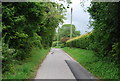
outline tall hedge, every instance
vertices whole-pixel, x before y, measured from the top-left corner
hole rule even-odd
[[[77,37],[75,37],[67,41],[66,44],[68,46],[70,46],[70,43],[72,47],[75,47],[84,49],[88,49],[89,45],[89,36],[91,33],[92,32],[81,35]]]
[[[59,24],[60,23],[64,21],[62,19],[65,17],[60,13],[63,13],[64,10],[62,5],[59,5],[55,3],[51,2],[46,3],[38,2],[6,2],[2,3],[2,39],[3,43],[2,47],[2,56],[3,54],[2,67],[3,67],[2,71],[4,72],[9,71],[12,65],[13,64],[26,59],[27,58],[31,56],[30,53],[33,47],[46,48],[52,47],[51,46],[53,37],[55,30]]]
[[[120,55],[120,31],[119,33],[120,29],[119,24],[120,24],[119,20],[120,16],[119,14],[120,10],[120,2],[111,2],[113,3],[107,2],[92,2],[91,6],[88,10],[89,14],[90,12],[91,18],[94,20],[92,21],[91,22],[91,27],[93,27],[92,35],[91,33],[89,36],[85,36],[69,42],[68,43],[72,42],[72,46],[75,47],[83,48],[86,49],[90,49],[94,51],[95,51],[97,56],[102,58],[103,60],[104,58],[109,60],[109,62],[112,61],[119,63],[120,59],[119,57]]]

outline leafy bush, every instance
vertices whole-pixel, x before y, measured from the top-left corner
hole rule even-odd
[[[2,72],[7,71],[9,71],[10,67],[11,69],[12,63],[16,60],[13,60],[14,56],[16,53],[15,54],[15,49],[9,49],[7,44],[3,43],[1,44],[3,44],[2,47],[2,56],[3,54],[2,59]]]
[[[88,49],[89,45],[89,36],[91,33],[92,32],[85,34],[74,38],[67,41],[66,44],[68,46],[70,46],[70,42],[73,48],[74,47],[85,49]]]
[[[120,50],[119,52],[120,46],[120,34],[119,30],[120,30],[119,24],[119,20],[118,18],[120,15],[118,14],[120,11],[120,2],[116,3],[108,3],[110,2],[104,3],[94,2],[90,5],[92,6],[88,8],[88,12],[90,13],[91,17],[94,21],[91,21],[90,23],[93,28],[92,34],[89,36],[77,37],[67,41],[67,45],[68,47],[70,42],[71,42],[73,47],[76,47],[86,49],[90,49],[96,52],[96,55],[99,57],[101,57],[101,59],[105,59],[109,60],[109,62],[113,61],[117,63],[119,62],[120,58],[117,57],[120,55]]]
[[[32,56],[30,52],[34,47],[43,48],[47,48],[51,47],[53,38],[55,31],[55,30],[58,26],[60,22],[64,22],[63,21],[64,16],[61,14],[64,10],[62,5],[59,5],[55,3],[39,3],[33,2],[29,3],[29,2],[18,3],[14,2],[13,3],[5,2],[7,3],[2,3],[2,33],[3,39],[2,37],[3,43],[2,47],[3,46],[2,50],[3,54],[3,74],[7,71],[11,70],[10,67],[14,64],[13,61],[20,63],[20,62],[25,60],[31,56]],[[54,15],[57,14],[59,15]]]
[[[58,46],[61,46],[62,42],[60,41],[54,41],[52,45],[52,47],[56,47],[58,43]]]
[[[119,60],[118,56],[120,53],[120,49],[119,51],[120,45],[120,43],[114,43],[112,46],[111,50],[107,49],[108,47],[108,43],[104,41],[106,41],[108,40],[104,40],[103,38],[104,42],[100,42],[100,40],[96,40],[96,34],[93,30],[93,32],[87,33],[78,37],[72,38],[74,39],[69,40],[66,42],[66,46],[70,47],[70,43],[72,47],[80,48],[85,49],[92,50],[96,52],[96,56],[101,57],[101,59],[105,60],[103,59],[105,59],[110,62],[112,61],[117,63],[118,65],[118,60]]]
[[[15,79],[20,79],[20,81],[23,81],[23,79],[27,79],[34,78],[34,77],[33,73],[34,75],[37,71],[39,65],[43,60],[48,53],[50,49],[43,49],[37,48],[33,48],[31,52],[30,52],[32,56],[27,59],[23,62],[21,64],[17,63],[13,65],[12,64],[11,71],[6,72],[4,73],[6,74],[2,75],[3,79],[3,81],[6,79],[12,79],[9,81],[15,81],[17,80]],[[15,80],[13,80],[14,78]]]

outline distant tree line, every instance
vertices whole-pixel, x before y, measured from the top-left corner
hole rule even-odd
[[[80,31],[77,31],[75,25],[71,24],[73,25],[69,24],[65,24],[63,25],[61,26],[63,27],[59,27],[57,32],[56,33],[55,37],[54,38],[55,41],[57,41],[57,36],[58,38],[58,40],[62,42],[66,42],[69,38],[70,40],[70,35],[71,31],[70,33],[71,29],[71,25],[72,27],[72,37],[80,36]]]

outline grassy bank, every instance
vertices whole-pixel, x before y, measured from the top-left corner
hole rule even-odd
[[[69,54],[71,56],[77,61],[84,67],[88,70],[95,76],[101,79],[118,79],[119,77],[118,73],[118,69],[116,65],[116,64],[109,62],[103,61],[99,58],[95,56],[95,52],[91,51],[92,50],[87,50],[76,48],[70,48],[66,47],[62,49]]]
[[[24,61],[20,63],[16,63],[16,64],[12,66],[12,68],[10,72],[5,72],[7,73],[3,74],[3,79],[27,79],[34,78],[35,75],[40,64],[48,53],[49,49],[41,49],[35,48],[31,51],[31,55],[33,55],[29,58],[28,58]]]

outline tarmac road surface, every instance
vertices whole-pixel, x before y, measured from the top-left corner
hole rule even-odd
[[[89,72],[77,62],[75,60],[62,50],[58,48],[52,48],[48,55],[46,57],[43,62],[40,66],[36,75],[35,79],[67,79],[65,80],[69,79],[67,80],[70,81],[70,79],[76,81],[76,79],[91,79],[90,81],[93,79],[96,79],[89,73],[91,72]]]

